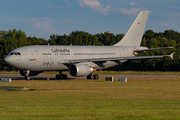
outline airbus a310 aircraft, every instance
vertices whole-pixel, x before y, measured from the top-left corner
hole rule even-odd
[[[67,79],[67,75],[63,74],[62,75],[62,71],[69,70],[70,75],[76,77],[87,76],[87,79],[97,79],[99,78],[97,74],[94,74],[94,71],[103,69],[118,65],[128,60],[143,59],[158,58],[162,57],[169,56],[173,59],[173,53],[170,55],[146,56],[137,56],[146,51],[165,49],[170,48],[174,48],[172,47],[155,48],[149,49],[146,47],[140,47],[141,42],[145,27],[149,12],[150,11],[141,11],[136,18],[123,38],[119,42],[112,46],[76,46],[46,45],[36,45],[20,47],[13,50],[6,56],[4,60],[10,65],[18,69],[23,77],[24,75],[26,80],[30,80],[30,76],[35,76],[44,71],[59,71],[59,74],[56,75],[56,79]]]

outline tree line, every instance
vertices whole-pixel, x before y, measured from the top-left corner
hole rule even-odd
[[[123,38],[124,34],[117,34],[115,35],[112,33],[107,32],[95,34],[93,35],[83,31],[74,31],[69,34],[70,35],[63,34],[65,35],[60,35],[52,34],[48,40],[42,38],[32,37],[27,37],[27,36],[24,31],[13,29],[14,30],[4,31],[0,30],[0,69],[1,71],[6,70],[14,70],[16,69],[12,67],[7,65],[4,61],[5,56],[12,50],[19,47],[29,45],[49,45],[47,44],[54,45],[99,45],[104,46],[109,45],[113,45]],[[166,30],[162,32],[157,33],[152,30],[147,30],[144,34],[142,39],[141,46],[144,46],[149,48],[168,47],[174,47],[174,49],[159,50],[147,52],[141,54],[142,56],[147,55],[145,56],[156,55],[165,55],[170,54],[173,52],[175,52],[173,61],[171,58],[166,57],[162,58],[158,58],[151,60],[147,60],[145,59],[133,61],[128,61],[120,65],[110,68],[112,70],[124,70],[145,71],[179,71],[180,69],[180,33],[176,31],[172,30]]]

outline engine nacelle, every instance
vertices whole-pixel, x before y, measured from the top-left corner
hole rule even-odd
[[[69,68],[69,72],[71,76],[81,77],[82,76],[86,76],[95,71],[94,70],[94,69],[89,66],[90,65],[84,64],[79,64],[81,63],[77,64],[72,64]]]
[[[38,74],[42,72],[43,71],[30,71],[29,76],[37,76]],[[25,70],[19,70],[19,73],[23,76],[25,76],[27,71]]]

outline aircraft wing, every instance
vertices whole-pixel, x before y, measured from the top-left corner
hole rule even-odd
[[[172,54],[168,55],[164,55],[150,56],[140,56],[136,57],[138,56],[126,57],[120,57],[108,58],[104,58],[90,59],[83,59],[69,60],[64,60],[59,62],[58,64],[71,64],[75,63],[88,62],[98,62],[113,61],[117,61],[115,62],[119,61],[120,62],[119,60],[128,60],[143,59],[157,58],[166,57],[171,57],[172,60],[173,58],[174,51]]]
[[[166,49],[175,48],[173,47],[162,47],[160,48],[154,48],[146,49],[134,50],[134,52],[143,52],[148,51],[159,50]]]

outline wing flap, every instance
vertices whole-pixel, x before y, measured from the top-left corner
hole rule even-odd
[[[103,58],[89,59],[83,59],[69,60],[60,61],[58,64],[70,64],[75,63],[90,62],[101,62],[112,61],[127,60],[143,59],[157,58],[166,57],[171,57],[172,60],[173,58],[173,54],[175,53],[173,53],[169,55],[164,55],[150,56],[141,56],[135,57],[137,56],[129,57],[121,57],[107,58]]]
[[[160,48],[154,48],[146,49],[134,50],[134,52],[139,52],[152,51],[157,50],[168,49],[175,48],[173,47],[162,47]]]

